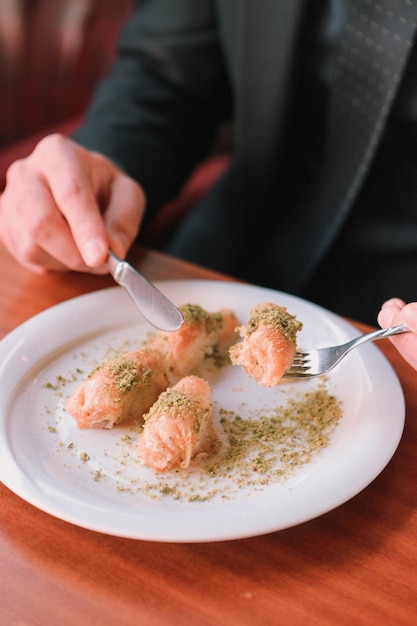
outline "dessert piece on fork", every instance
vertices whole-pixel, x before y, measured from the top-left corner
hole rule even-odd
[[[258,383],[264,386],[273,386],[279,383],[286,371],[291,367],[296,349],[296,339],[297,333],[302,327],[301,323],[283,307],[270,302],[266,302],[257,305],[251,309],[247,324],[237,329],[243,340],[229,348],[229,352],[232,364],[241,366],[244,372],[255,379]]]

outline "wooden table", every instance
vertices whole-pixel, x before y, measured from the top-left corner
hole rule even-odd
[[[143,542],[108,536],[83,529],[54,518],[26,503],[0,484],[0,624],[6,626],[84,625],[89,626],[165,625],[196,626],[223,624],[227,626],[300,625],[411,625],[417,622],[417,375],[386,341],[378,344],[394,366],[403,385],[407,406],[407,419],[403,439],[392,461],[372,484],[349,502],[315,520],[284,531],[249,539],[207,544],[178,544]],[[20,268],[0,245],[0,338],[26,319],[50,306],[71,297],[114,284],[109,277],[70,274],[38,277]],[[156,253],[136,250],[131,258],[150,279],[225,278],[211,272]]]

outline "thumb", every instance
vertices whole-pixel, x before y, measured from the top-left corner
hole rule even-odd
[[[400,317],[401,322],[409,328],[413,332],[417,333],[417,303],[410,303],[405,306],[401,312]]]

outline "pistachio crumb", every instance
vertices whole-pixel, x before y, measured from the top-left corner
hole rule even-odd
[[[256,306],[251,310],[249,319],[246,328],[248,334],[254,333],[260,325],[266,325],[276,327],[290,342],[295,343],[297,333],[302,329],[302,323],[297,320],[295,316],[290,314],[285,307],[269,303],[265,303]]]

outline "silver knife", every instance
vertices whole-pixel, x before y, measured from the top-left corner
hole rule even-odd
[[[127,262],[116,256],[113,252],[109,251],[108,262],[109,270],[116,282],[126,289],[136,306],[146,320],[152,325],[160,330],[169,331],[174,331],[179,329],[183,322],[183,316],[176,306],[150,282]]]

